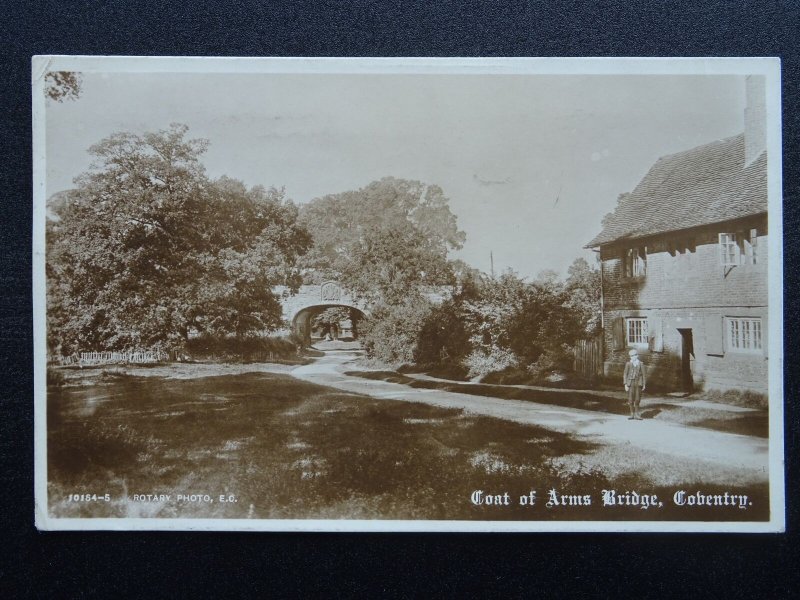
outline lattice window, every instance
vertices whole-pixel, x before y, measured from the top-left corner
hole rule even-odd
[[[625,322],[626,324],[626,340],[628,346],[647,346],[648,342],[648,329],[647,318],[627,318]]]
[[[741,254],[739,246],[737,242],[737,237],[735,233],[719,233],[719,239],[720,261],[723,266],[727,267],[740,265],[741,261]]]
[[[625,250],[624,255],[625,277],[644,277],[646,274],[647,258],[646,248],[642,247],[642,248],[637,247]]]
[[[733,352],[758,353],[762,352],[762,326],[760,318],[729,318],[727,320],[727,333],[728,349]]]

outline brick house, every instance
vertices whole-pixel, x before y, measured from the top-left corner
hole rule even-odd
[[[605,376],[619,379],[630,349],[635,347],[649,367],[651,381],[669,389],[746,389],[766,393],[768,385],[767,168],[763,77],[747,77],[747,108],[745,112],[745,133],[660,158],[631,193],[622,199],[613,214],[604,220],[602,232],[585,246],[599,251],[601,270]]]

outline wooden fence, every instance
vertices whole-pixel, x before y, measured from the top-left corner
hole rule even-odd
[[[603,375],[603,337],[600,335],[590,339],[580,340],[576,345],[574,349],[574,371],[582,377],[588,380],[592,381]]]
[[[270,362],[274,361],[276,355],[274,351],[256,351],[243,354],[243,360],[250,362]]]
[[[105,351],[103,352],[81,352],[78,358],[78,363],[82,365],[89,365],[115,363],[134,363],[139,364],[161,362],[169,360],[169,355],[161,351],[131,351],[127,352]]]

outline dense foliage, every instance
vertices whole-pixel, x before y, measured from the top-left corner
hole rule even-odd
[[[297,222],[297,209],[279,189],[246,188],[242,183],[225,177],[212,182],[206,175],[199,158],[208,146],[204,140],[186,140],[187,127],[173,124],[170,129],[141,135],[118,132],[89,149],[96,159],[92,169],[75,179],[76,189],[60,195],[48,225],[47,252],[49,345],[54,352],[151,347],[175,348],[184,346],[191,333],[222,336],[274,330],[281,325],[281,306],[270,289],[277,284],[296,288],[301,281],[295,267],[298,256],[306,252],[311,243],[308,232]]]
[[[425,288],[452,282],[453,270],[447,258],[448,250],[461,248],[466,235],[457,228],[456,217],[449,209],[448,200],[439,186],[388,177],[356,190],[319,198],[302,207],[300,218],[313,237],[315,243],[303,262],[311,281],[316,283],[328,278],[338,278],[355,296],[377,304],[398,305]]]
[[[353,310],[347,307],[341,306],[335,306],[327,308],[315,316],[312,321],[313,328],[320,330],[321,336],[331,335],[334,339],[338,339],[341,327],[343,322],[348,320],[354,323],[356,319]]]
[[[408,345],[404,352],[394,351],[395,359],[437,371],[464,374],[470,378],[481,379],[492,374],[505,373],[507,379],[534,380],[543,378],[553,373],[569,370],[572,360],[572,349],[576,341],[597,332],[599,310],[599,275],[584,259],[577,259],[570,268],[567,280],[562,282],[553,272],[544,272],[534,281],[528,283],[509,270],[496,278],[474,273],[462,280],[455,293],[441,303],[413,313],[405,312],[403,316],[411,319],[412,326],[401,336],[397,331],[399,325],[389,329],[390,333]]]
[[[366,301],[370,308],[370,318],[360,326],[359,335],[368,355],[390,363],[412,362],[420,327],[432,306],[430,298],[442,286],[454,284],[464,265],[448,259],[448,251],[461,248],[466,235],[458,229],[456,217],[450,210],[449,201],[439,186],[387,177],[357,190],[321,197],[302,207],[300,220],[314,237],[313,247],[302,260],[308,283],[318,283],[328,278],[337,279],[358,299]]]
[[[383,304],[373,310],[369,319],[365,320],[361,328],[361,336],[362,344],[368,356],[377,358],[391,365],[409,364],[415,362],[415,353],[422,329],[431,312],[432,303],[422,297],[395,304]]]
[[[280,284],[296,290],[304,279],[311,284],[332,277],[369,306],[370,318],[357,325],[367,354],[393,364],[411,363],[477,378],[500,372],[517,372],[536,378],[568,367],[573,343],[598,329],[600,275],[583,259],[575,260],[563,282],[551,271],[528,283],[510,271],[492,278],[447,255],[465,241],[441,187],[387,177],[357,190],[318,198],[299,210],[278,189],[250,188],[231,178],[208,179],[200,159],[208,143],[186,138],[187,127],[174,124],[170,129],[139,135],[119,132],[89,149],[96,159],[92,169],[75,179],[76,189],[54,195],[48,207],[48,340],[52,352],[66,354],[79,350],[148,348],[185,349],[194,335],[205,344],[234,337],[241,340],[282,327],[280,303],[271,290]],[[332,306],[316,315],[313,326],[333,333],[344,320],[358,321],[348,308]]]

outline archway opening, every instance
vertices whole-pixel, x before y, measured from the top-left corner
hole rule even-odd
[[[319,304],[301,309],[294,317],[292,321],[292,332],[307,345],[323,340],[354,341],[359,338],[359,323],[366,318],[365,313],[359,309],[352,306],[340,304]]]

